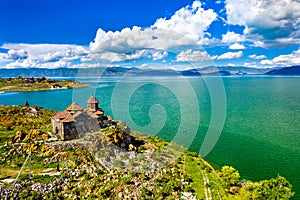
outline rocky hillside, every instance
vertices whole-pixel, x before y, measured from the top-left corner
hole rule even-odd
[[[43,198],[48,199],[289,199],[292,195],[291,186],[287,180],[280,176],[273,179],[256,182],[241,180],[238,171],[226,165],[219,170],[213,168],[206,161],[184,148],[173,143],[168,143],[154,136],[149,136],[135,132],[128,134],[125,122],[86,135],[81,139],[69,141],[60,141],[50,132],[50,119],[54,112],[40,108],[38,112],[33,112],[37,109],[33,107],[9,106],[0,106],[0,195],[1,199],[39,199]]]

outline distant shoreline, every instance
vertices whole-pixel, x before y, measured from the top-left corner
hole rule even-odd
[[[4,92],[17,92],[38,91],[57,90],[66,89],[81,88],[90,87],[90,85],[85,83],[82,83],[76,80],[56,80],[52,79],[43,77],[39,78],[33,78],[35,77],[29,78],[28,78],[20,76],[16,78],[0,78],[0,95]]]

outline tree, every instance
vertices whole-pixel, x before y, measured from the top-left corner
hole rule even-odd
[[[260,184],[255,190],[256,195],[258,199],[275,200],[273,199],[287,200],[295,194],[292,191],[292,185],[283,177],[278,175],[277,178],[273,178],[269,180],[266,180],[260,181]]]
[[[232,167],[230,166],[223,166],[220,172],[219,171],[219,176],[222,180],[222,184],[225,190],[229,192],[234,193],[238,190],[237,186],[238,186],[240,176],[238,171]]]
[[[24,102],[24,106],[26,107],[29,107],[29,104],[27,100]]]

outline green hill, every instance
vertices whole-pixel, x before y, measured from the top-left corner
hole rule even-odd
[[[155,136],[149,136],[134,131],[129,135],[123,131],[122,126],[127,124],[122,123],[92,133],[88,133],[81,139],[69,141],[61,141],[50,132],[50,120],[54,112],[37,107],[5,106],[0,106],[0,193],[1,199],[10,198],[25,199],[158,199],[289,199],[293,194],[289,182],[283,177],[279,176],[270,180],[265,180],[258,182],[253,182],[246,180],[241,180],[238,171],[228,165],[219,170],[215,169],[208,163],[196,154],[174,143],[168,143]],[[19,172],[19,178],[15,181]]]

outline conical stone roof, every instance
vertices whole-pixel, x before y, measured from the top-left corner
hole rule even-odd
[[[80,105],[75,102],[74,102],[65,110],[70,111],[82,111],[83,109]]]
[[[94,96],[93,94],[88,100],[87,103],[99,103],[99,102]]]

